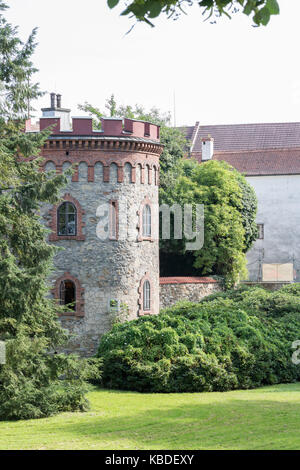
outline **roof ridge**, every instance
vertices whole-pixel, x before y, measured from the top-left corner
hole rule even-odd
[[[201,124],[200,127],[217,127],[226,126],[248,126],[267,125],[274,125],[293,124],[299,124],[300,126],[300,121],[288,121],[284,122],[263,122],[245,123],[241,123],[221,124]]]
[[[195,144],[198,134],[198,133],[200,126],[200,121],[196,121],[195,126],[194,126],[191,138],[190,152],[192,152],[192,150]]]
[[[216,150],[214,151],[214,155],[219,154],[236,154],[247,153],[245,154],[254,153],[259,153],[264,152],[262,153],[273,152],[279,152],[284,151],[284,152],[288,151],[289,152],[300,151],[300,146],[298,147],[281,147],[267,148],[253,149],[243,150],[245,149],[237,150]],[[200,149],[199,151],[195,151],[192,153],[201,153]]]

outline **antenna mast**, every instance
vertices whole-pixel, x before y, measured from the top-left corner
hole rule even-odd
[[[30,84],[29,75],[27,78],[27,84],[28,88],[27,93],[28,93],[27,100],[27,119],[30,119],[30,97],[29,88]]]

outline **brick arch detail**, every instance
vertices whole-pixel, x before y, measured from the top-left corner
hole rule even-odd
[[[54,159],[49,159],[47,160],[43,163],[43,169],[45,172],[46,166],[47,164],[52,163],[54,166],[56,170],[57,165]]]
[[[145,165],[144,169],[145,175],[145,183],[150,184],[152,184],[153,172],[153,168],[151,163],[146,162]]]
[[[159,182],[159,169],[157,165],[155,164],[153,164],[152,168],[152,172],[153,184],[157,186],[158,186]]]
[[[136,168],[139,163],[141,165],[142,175],[142,183],[144,183],[145,166],[149,164],[150,172],[154,173],[153,171],[154,165],[157,169],[159,166],[158,155],[134,154],[128,154],[124,156],[124,153],[117,153],[102,155],[92,154],[88,155],[88,150],[73,151],[66,157],[65,152],[54,150],[52,151],[47,151],[47,155],[43,155],[46,161],[43,164],[43,170],[46,164],[51,161],[55,165],[57,173],[61,173],[63,164],[68,163],[75,166],[75,169],[72,178],[72,182],[78,182],[78,167],[81,162],[86,163],[88,167],[88,182],[94,182],[94,167],[97,162],[102,163],[103,167],[103,182],[109,182],[109,168],[112,163],[116,164],[118,168],[118,182],[121,183],[124,181],[124,175],[123,170],[126,163],[131,163],[131,179],[132,183],[136,183]]]
[[[83,221],[83,216],[85,212],[81,207],[80,203],[70,194],[66,193],[60,202],[52,207],[49,212],[51,218],[49,225],[53,232],[49,236],[49,241],[70,240],[74,240],[81,241],[85,240],[85,236],[82,231],[82,230],[85,225]],[[77,212],[77,235],[58,235],[58,208],[65,202],[69,202],[73,203],[76,208]]]
[[[67,312],[59,312],[59,316],[63,316],[84,317],[84,289],[81,285],[79,280],[68,272],[66,272],[56,280],[54,287],[51,291],[54,297],[58,301],[60,301],[60,286],[62,281],[71,280],[75,285],[75,293],[76,307],[75,311]]]
[[[139,298],[138,302],[139,306],[138,315],[141,316],[146,315],[150,315],[154,313],[153,310],[153,282],[151,278],[151,276],[149,272],[145,272],[145,273],[140,282],[139,289],[138,287]],[[150,310],[148,310],[144,311],[143,307],[144,303],[144,299],[143,288],[145,281],[149,281],[150,285]]]
[[[123,182],[124,180],[125,170],[125,166],[128,165],[130,165],[130,184],[135,183],[135,164],[127,160],[122,162],[123,172]]]

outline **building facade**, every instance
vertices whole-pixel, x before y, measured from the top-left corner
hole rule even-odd
[[[91,118],[81,117],[69,118],[69,110],[61,107],[61,97],[51,94],[51,107],[44,109],[37,128],[27,121],[27,131],[41,130],[51,125],[53,130],[42,151],[45,171],[63,172],[73,165],[74,171],[61,195],[61,201],[56,206],[44,205],[41,214],[46,224],[51,230],[48,240],[62,249],[56,255],[54,261],[55,270],[51,279],[53,295],[61,305],[70,304],[71,308],[60,314],[62,325],[70,331],[71,337],[66,352],[75,351],[83,355],[90,355],[95,352],[101,335],[109,330],[116,318],[132,319],[145,314],[157,314],[159,310],[159,280],[158,203],[159,159],[162,148],[159,139],[159,126],[150,123],[126,119],[102,119],[102,131],[93,131]]]
[[[231,125],[201,125],[198,121],[195,126],[187,127],[185,131],[190,143],[190,156],[201,162],[211,159],[218,160],[224,160],[244,174],[256,193],[258,200],[257,222],[259,231],[259,237],[247,254],[249,278],[250,281],[278,282],[283,281],[300,281],[300,128],[300,123],[245,124]]]

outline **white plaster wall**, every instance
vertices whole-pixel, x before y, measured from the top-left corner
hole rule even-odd
[[[207,160],[211,160],[214,152],[214,141],[212,140],[207,140],[203,142],[202,143],[202,159],[203,161]]]
[[[43,111],[43,117],[55,117],[60,118],[60,127],[61,131],[70,131],[71,129],[70,117],[70,113],[66,111],[60,111],[56,109],[53,110]]]
[[[249,279],[255,281],[259,280],[260,272],[260,257],[262,263],[283,263],[294,262],[296,280],[300,282],[300,175],[279,175],[277,176],[259,176],[247,177],[247,181],[252,185],[256,193],[258,200],[258,204],[257,223],[264,223],[264,239],[256,241],[247,255],[248,263]]]

